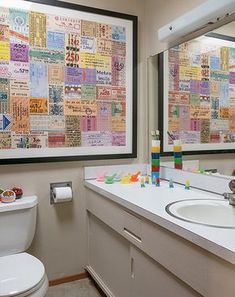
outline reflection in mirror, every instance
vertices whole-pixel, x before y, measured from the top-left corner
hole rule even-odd
[[[161,91],[159,95],[159,100],[162,104],[159,105],[159,111],[158,124],[156,113],[157,108],[156,104],[156,100],[149,100],[149,126],[150,130],[159,128],[161,132],[162,148],[162,155],[172,155],[173,147],[172,139],[166,134],[169,130],[175,139],[180,139],[183,144],[184,155],[216,153],[235,152],[235,21],[232,22],[192,40],[171,48],[162,55],[162,65],[159,65],[156,57],[151,57],[148,61],[149,77],[148,82],[149,98],[156,98],[156,84]],[[219,168],[208,168],[198,163],[197,170],[208,171],[213,174],[230,176],[234,175],[235,163],[225,172]],[[189,167],[184,165],[184,170],[195,170],[197,169]],[[157,70],[162,78],[158,81],[156,74]],[[173,162],[164,164],[166,166],[172,166]],[[159,71],[159,66],[163,67]]]

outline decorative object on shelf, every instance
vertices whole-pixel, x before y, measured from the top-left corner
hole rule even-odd
[[[106,172],[101,172],[103,173],[98,173],[96,179],[96,181],[100,182],[104,182],[105,180],[105,178]]]
[[[158,177],[157,179],[156,177],[156,182],[155,183],[157,187],[160,187],[160,177]]]
[[[17,187],[13,187],[12,190],[15,194],[16,195],[16,199],[18,199],[22,197],[23,195],[23,190],[21,188]]]
[[[12,0],[10,1],[1,1],[0,7],[1,15],[1,40],[0,71],[1,75],[0,86],[1,93],[0,97],[4,102],[1,109],[0,120],[2,124],[0,139],[0,164],[64,161],[108,159],[135,158],[137,154],[137,34],[138,17],[136,16],[61,1],[39,0],[26,1],[22,0]]]
[[[145,187],[145,179],[142,175],[140,178],[140,184],[141,188]]]
[[[132,182],[138,182],[139,180],[139,175],[142,173],[139,171],[136,173],[131,175],[130,180]]]
[[[152,184],[154,184],[156,183],[156,179],[160,177],[160,147],[159,132],[158,130],[154,130],[152,131],[151,132],[152,139],[151,156],[151,174]]]
[[[185,189],[188,190],[190,189],[190,182],[191,181],[187,180],[185,182]]]
[[[1,197],[1,202],[6,203],[11,203],[15,201],[16,197],[15,191],[14,193],[12,190],[6,190],[2,192]]]
[[[183,168],[182,155],[182,145],[180,140],[174,140],[173,144],[174,156],[174,168],[177,169],[181,169]]]
[[[106,174],[105,179],[105,183],[108,184],[113,184],[114,183],[114,179],[116,175],[116,173],[112,174],[114,175],[108,176]]]
[[[170,179],[169,182],[169,188],[174,188],[174,184],[172,179]]]
[[[145,184],[149,184],[149,178],[148,174],[146,174],[145,179]]]

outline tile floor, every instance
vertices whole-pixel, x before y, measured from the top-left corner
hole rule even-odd
[[[86,279],[85,279],[68,283],[61,284],[56,286],[49,287],[48,291],[45,297],[101,297],[93,282],[88,278]]]

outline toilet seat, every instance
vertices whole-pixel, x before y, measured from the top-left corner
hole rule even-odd
[[[0,297],[9,297],[18,296],[16,297],[26,296],[32,292],[39,289],[45,281],[45,278],[47,282],[47,279],[44,267],[40,260],[39,260],[33,256],[26,253],[13,254],[15,255],[4,256],[0,257]]]

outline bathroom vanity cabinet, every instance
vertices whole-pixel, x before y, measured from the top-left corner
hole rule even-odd
[[[209,297],[235,297],[235,265],[209,251],[211,248],[208,243],[208,250],[197,245],[197,241],[200,241],[198,235],[190,233],[188,240],[173,232],[175,223],[159,220],[159,225],[152,221],[145,214],[145,210],[138,211],[139,207],[129,207],[123,199],[113,201],[104,190],[96,191],[93,184],[90,188],[89,182],[85,182],[88,220],[88,258],[87,269],[108,296],[123,297],[173,297],[177,296],[184,297],[202,296]],[[166,226],[171,226],[171,232]]]

